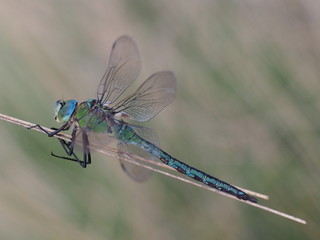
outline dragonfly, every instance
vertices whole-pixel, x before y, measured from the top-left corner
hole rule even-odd
[[[155,161],[159,160],[179,172],[210,187],[234,196],[240,199],[256,203],[257,199],[232,185],[193,167],[171,156],[160,148],[157,136],[153,130],[142,126],[129,123],[123,119],[130,119],[139,122],[145,122],[151,119],[174,100],[176,95],[176,79],[172,71],[162,71],[155,73],[145,80],[135,92],[126,97],[122,97],[123,92],[136,80],[141,70],[141,62],[138,49],[131,37],[125,35],[120,37],[113,43],[107,68],[98,87],[95,99],[89,99],[81,103],[75,100],[57,100],[54,109],[54,119],[63,125],[59,128],[51,128],[55,131],[48,132],[39,125],[32,126],[40,129],[51,137],[62,131],[66,131],[72,128],[71,141],[59,140],[67,156],[60,156],[51,152],[52,156],[77,162],[84,168],[91,162],[90,144],[105,146],[116,139],[120,164],[125,173],[135,181],[146,181],[153,171],[129,163],[124,160],[126,153],[132,153]],[[83,154],[82,159],[75,153],[76,145],[80,145]]]

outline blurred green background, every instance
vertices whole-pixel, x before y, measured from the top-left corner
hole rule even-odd
[[[178,80],[177,100],[147,124],[158,132],[162,148],[177,158],[233,184],[271,195],[269,200],[262,203],[306,220],[308,224],[302,225],[199,188],[156,174],[145,184],[135,183],[122,172],[116,159],[94,153],[94,163],[85,170],[76,164],[51,157],[50,152],[62,153],[58,141],[6,122],[0,122],[1,159],[0,178],[0,239],[238,239],[320,239],[320,190],[320,79],[320,2],[315,0],[223,1],[154,1],[104,0],[84,1],[67,0],[49,1],[10,1],[0,0],[0,112],[47,126],[58,126],[53,119],[53,104],[59,98],[84,100],[94,97],[100,79],[105,70],[112,42],[121,35],[128,34],[137,42],[142,59],[143,69],[136,86],[153,73],[162,70],[173,70]]]

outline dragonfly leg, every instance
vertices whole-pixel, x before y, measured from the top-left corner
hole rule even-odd
[[[52,152],[51,151],[51,155],[57,158],[64,159],[64,160],[68,160],[72,161],[77,162],[83,167],[85,168],[86,167],[86,163],[82,160],[80,160],[76,154],[75,154],[71,148],[72,143],[71,142],[67,142],[63,140],[59,139],[60,142],[65,151],[70,157],[61,156],[57,155]]]
[[[35,125],[27,128],[27,129],[38,128],[42,131],[48,135],[48,137],[51,137],[55,135],[61,131],[68,130],[70,126],[69,127],[69,122],[66,123],[58,129],[54,128],[51,129],[56,130],[50,133],[43,128],[43,127],[38,124]]]
[[[76,127],[74,127],[72,131],[71,137],[71,141],[70,142],[66,142],[66,141],[62,139],[58,139],[67,155],[71,157],[58,156],[52,152],[51,153],[52,156],[63,159],[72,161],[77,162],[84,168],[89,164],[91,163],[91,157],[90,152],[88,147],[86,148],[85,146],[89,146],[88,135],[85,133],[83,133],[83,152],[84,152],[83,156],[83,160],[80,160],[76,154],[74,152],[74,147],[76,135],[78,128]],[[57,130],[58,129],[52,128],[53,130]]]
[[[83,162],[82,160],[81,165],[84,169],[85,168],[87,164],[91,164],[91,155],[89,147],[89,143],[88,136],[86,132],[87,131],[84,131],[82,136],[83,144]]]
[[[76,133],[78,129],[79,128],[75,127],[74,128],[72,132],[71,140],[72,141],[68,142],[62,139],[58,139],[63,148],[65,152],[69,157],[61,156],[57,155],[52,152],[51,153],[52,156],[62,159],[67,160],[78,162],[85,169],[87,164],[91,164],[91,155],[89,147],[89,142],[87,134],[84,131],[83,136],[83,160],[80,160],[76,154],[74,152],[74,148]],[[70,127],[69,123],[65,123],[62,127],[58,128],[50,128],[55,131],[50,133],[43,128],[38,124],[30,127],[27,129],[38,128],[45,133],[50,137],[51,137],[62,131],[67,131]]]
[[[59,140],[61,144],[68,156],[71,156],[73,153],[75,141],[76,133],[78,129],[75,127],[74,126],[71,137],[71,141],[70,142],[66,142],[66,141],[62,139],[57,139]],[[51,129],[56,130],[57,130],[59,129],[53,128]]]
[[[81,165],[81,160],[75,155],[77,154],[72,153],[74,154],[72,154],[74,158],[70,157],[61,156],[57,155],[52,152],[51,151],[51,155],[54,157],[62,159],[67,160],[78,162],[80,162]]]
[[[72,135],[71,142],[66,142],[66,141],[62,139],[58,139],[66,154],[71,157],[67,157],[57,155],[52,152],[51,153],[52,156],[62,159],[78,162],[82,165],[81,162],[82,162],[73,151],[74,147],[74,138],[76,133],[76,129],[74,129],[72,133]],[[71,155],[72,156],[74,157],[72,159]],[[55,130],[54,128],[53,130]]]

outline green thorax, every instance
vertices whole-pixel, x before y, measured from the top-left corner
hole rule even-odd
[[[107,132],[108,134],[113,135],[117,130],[118,121],[114,117],[111,113],[106,110],[93,99],[86,100],[88,101],[80,103],[75,111],[74,118],[77,122],[80,128],[86,128],[91,131],[99,133],[103,133]]]
[[[73,119],[76,121],[80,128],[86,128],[86,129],[96,133],[102,133],[106,134],[111,137],[115,137],[124,142],[139,142],[140,138],[135,132],[132,127],[123,121],[115,119],[113,114],[106,108],[97,103],[95,99],[90,99],[86,101],[79,104],[75,111]]]

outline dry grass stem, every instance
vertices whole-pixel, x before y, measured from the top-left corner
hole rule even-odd
[[[253,203],[248,201],[241,200],[236,197],[199,183],[193,181],[185,178],[165,171],[158,168],[164,168],[168,169],[173,170],[172,168],[164,164],[155,162],[141,157],[136,155],[130,154],[125,154],[125,160],[131,163],[151,170],[159,173],[179,180],[202,188],[207,190],[212,191],[225,196],[242,202],[261,209],[275,214],[297,222],[302,224],[306,224],[305,220],[298,218],[282,212],[278,211],[257,203]],[[0,119],[8,122],[22,126],[28,128],[36,124],[25,121],[9,116],[0,113]],[[118,154],[118,150],[110,147],[106,146],[91,145],[90,148],[94,150],[113,157],[117,158]],[[254,192],[243,188],[237,187],[240,189],[253,196],[264,199],[268,199],[268,196],[260,193]],[[71,138],[68,134],[60,133],[53,136],[70,142]],[[37,128],[33,128],[31,129],[42,133],[44,132]],[[46,131],[50,132],[54,131],[49,128],[43,127]],[[146,165],[146,163],[149,164],[151,165]]]

